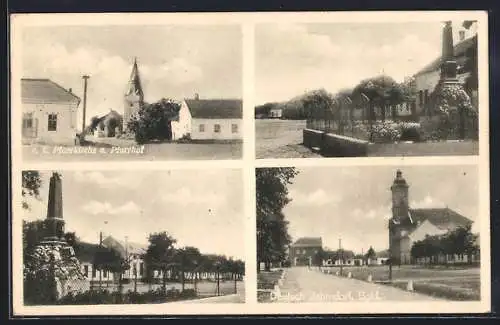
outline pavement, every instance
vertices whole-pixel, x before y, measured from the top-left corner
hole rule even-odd
[[[274,302],[325,302],[356,301],[360,302],[373,301],[442,301],[433,297],[399,289],[391,286],[367,282],[350,278],[340,277],[335,275],[322,273],[317,268],[309,269],[306,267],[294,267],[287,269],[285,278],[278,297],[271,297]]]

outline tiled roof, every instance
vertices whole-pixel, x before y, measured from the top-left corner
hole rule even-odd
[[[54,82],[49,79],[34,79],[23,78],[21,81],[21,96],[23,101],[38,101],[54,103],[64,103],[73,102],[80,103],[80,98],[68,90],[64,88],[58,84]]]
[[[242,100],[238,99],[186,99],[185,101],[190,111],[193,118],[214,119],[241,119],[243,114],[242,113]]]
[[[410,214],[414,224],[423,223],[426,219],[432,224],[437,227],[444,230],[453,229],[471,224],[473,221],[467,218],[448,208],[435,208],[431,209],[410,209]]]
[[[477,35],[474,36],[466,39],[462,41],[454,46],[454,57],[456,58],[464,55],[468,49],[473,48],[471,47],[477,46]],[[440,69],[441,61],[441,57],[438,57],[433,61],[418,72],[414,75],[417,76],[426,73],[434,71]]]
[[[296,247],[322,247],[322,241],[321,237],[301,237],[303,238],[300,238],[291,246]]]

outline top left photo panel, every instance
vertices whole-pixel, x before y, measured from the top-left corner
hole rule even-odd
[[[75,25],[32,25],[14,26],[11,41],[13,52],[11,59],[11,107],[12,149],[21,148],[23,162],[78,161],[131,161],[227,160],[242,159],[243,145],[242,54],[242,30],[239,24],[200,24],[142,25],[135,22],[128,25]]]

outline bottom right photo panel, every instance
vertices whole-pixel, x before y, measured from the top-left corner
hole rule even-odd
[[[481,301],[480,231],[478,167],[474,165],[404,165],[398,166],[333,166],[262,168],[256,168],[257,257],[258,303],[291,303],[357,301]]]

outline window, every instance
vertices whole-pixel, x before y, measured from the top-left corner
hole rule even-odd
[[[33,128],[33,117],[32,113],[27,113],[29,114],[24,114],[23,119],[23,128]]]
[[[425,90],[424,93],[424,103],[426,104],[428,103],[429,95],[428,90]]]
[[[97,274],[96,273],[96,269],[95,264],[92,268],[92,278],[95,278]]]
[[[421,89],[419,92],[419,104],[421,108],[423,105],[423,92]]]
[[[232,128],[232,133],[237,133],[238,131],[238,125],[236,124],[232,124],[231,130]]]
[[[300,254],[300,249],[297,249],[296,252],[296,254]]]
[[[220,124],[215,124],[214,127],[214,132],[216,133],[220,133],[221,129],[221,128]]]
[[[139,275],[142,276],[143,276],[144,270],[144,264],[141,262],[139,266]]]
[[[84,272],[83,272],[86,278],[87,277],[88,277],[89,270],[88,265],[84,265]]]
[[[57,114],[49,114],[48,117],[48,131],[57,131]]]
[[[205,125],[204,124],[200,124],[199,127],[199,132],[205,132]]]
[[[103,277],[106,278],[107,278],[108,274],[108,271],[107,270],[103,270]]]

